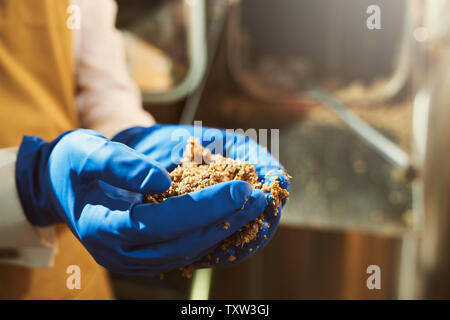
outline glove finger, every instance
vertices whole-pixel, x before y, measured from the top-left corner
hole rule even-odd
[[[208,227],[199,229],[187,236],[170,241],[157,244],[143,244],[127,243],[119,234],[129,228],[129,219],[125,219],[127,204],[115,199],[108,208],[101,209],[92,198],[97,199],[99,203],[103,203],[101,192],[92,192],[87,199],[92,206],[86,207],[80,217],[78,223],[82,229],[93,231],[82,235],[83,242],[89,241],[89,248],[102,248],[100,253],[91,252],[98,263],[115,272],[130,274],[156,274],[195,262],[197,268],[213,265],[228,265],[244,260],[266,244],[275,231],[279,220],[280,215],[274,218],[267,233],[266,226],[258,233],[258,238],[243,246],[239,247],[232,246],[225,251],[220,248],[220,242],[225,238],[234,233],[243,225],[259,216],[266,206],[267,201],[260,190],[254,190],[251,197],[242,210],[237,211],[226,220],[231,224],[229,228],[224,230],[222,221]],[[199,259],[210,253],[210,259]],[[230,256],[236,257],[236,261],[229,261]]]
[[[127,248],[122,245],[121,259],[129,266],[145,265],[149,267],[159,267],[161,272],[165,272],[175,268],[189,264],[197,260],[204,255],[211,252],[211,248],[220,245],[221,241],[238,231],[242,226],[255,219],[263,212],[266,205],[266,200],[264,194],[259,190],[255,190],[246,205],[227,218],[227,222],[229,222],[229,228],[225,229],[223,221],[204,228],[197,229],[187,235],[170,241],[149,245],[135,245]]]
[[[80,164],[74,168],[81,177],[100,179],[114,186],[128,190],[141,193],[161,193],[168,189],[171,184],[169,173],[157,163],[140,153],[123,144],[109,141],[99,135],[91,136],[83,140],[83,145],[79,146],[84,154],[84,158],[76,162]]]
[[[245,204],[252,192],[252,188],[247,182],[241,181],[230,181],[211,186],[201,190],[180,196],[168,198],[161,203],[139,204],[133,208],[130,217],[135,228],[130,237],[134,237],[147,242],[163,241],[175,238],[199,228],[204,227],[217,222],[221,222]]]
[[[178,250],[185,253],[188,258],[195,257],[198,259],[204,255],[211,252],[211,247],[217,245],[220,247],[221,242],[225,239],[234,234],[242,227],[262,214],[267,203],[265,196],[260,190],[254,190],[254,191],[249,200],[245,205],[244,208],[237,211],[226,219],[227,224],[221,221],[207,228],[203,228],[195,231],[168,244],[173,251],[178,253]]]
[[[153,259],[149,260],[134,257],[130,260],[129,254],[126,259],[127,263],[118,263],[119,259],[115,259],[105,265],[102,261],[96,261],[100,264],[112,271],[118,273],[130,275],[157,275],[161,273],[168,272],[180,267],[194,264],[195,269],[199,269],[216,266],[229,266],[240,262],[246,259],[255,253],[258,249],[262,249],[269,241],[270,235],[268,239],[260,238],[251,242],[251,244],[247,244],[242,247],[231,247],[224,251],[220,247],[220,245],[215,245],[205,250],[197,256],[191,257],[186,257],[178,256],[172,259],[165,257],[161,259],[157,262]],[[234,261],[230,261],[230,257],[236,257]],[[270,228],[271,231],[277,228]],[[205,258],[208,254],[209,258]]]
[[[263,178],[261,182],[270,184],[272,181],[277,180],[279,184],[280,187],[284,189],[289,193],[290,191],[289,176],[281,171],[283,169],[277,169],[276,171],[272,170],[269,170]],[[281,206],[282,207],[278,208],[278,212],[285,204],[287,200],[287,198],[283,198],[281,202]],[[269,192],[265,194],[268,196],[269,202],[273,202],[272,194]],[[275,208],[271,207],[270,208],[270,213],[274,213],[275,212]]]
[[[263,182],[268,183],[270,183],[275,180],[278,180],[280,187],[284,189],[289,189],[289,179],[287,175],[283,173],[282,169],[279,168],[275,169],[271,169],[267,170],[263,179]]]
[[[180,158],[187,141],[190,136],[194,136],[200,139],[203,147],[207,147],[214,153],[218,153],[231,158],[249,162],[254,165],[260,177],[263,177],[270,168],[276,170],[282,168],[278,160],[267,151],[267,149],[260,145],[254,140],[248,136],[232,132],[209,127],[199,127],[187,125],[159,125],[157,124],[147,128],[138,127],[125,130],[114,137],[113,141],[121,142],[147,155],[161,163],[166,169],[173,168]],[[264,169],[268,169],[263,173]]]

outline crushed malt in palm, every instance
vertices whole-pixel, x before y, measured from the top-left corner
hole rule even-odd
[[[264,192],[270,192],[272,197],[272,205],[275,211],[274,214],[278,215],[278,208],[290,193],[279,186],[278,180],[263,184],[258,180],[258,176],[253,165],[249,163],[224,157],[219,154],[212,154],[209,149],[203,148],[199,139],[191,137],[188,141],[181,161],[181,165],[175,168],[170,174],[172,181],[171,187],[165,192],[161,194],[145,195],[145,201],[150,203],[155,202],[161,203],[168,198],[194,192],[215,184],[235,180],[240,180],[248,182],[255,189],[260,189]],[[238,231],[224,240],[221,245],[221,250],[226,250],[231,246],[242,246],[257,238],[257,235],[264,225],[264,212],[258,218],[241,227]],[[192,264],[185,267],[180,268],[183,276],[190,278],[194,267]],[[223,227],[224,231],[230,227],[230,223],[225,221]],[[211,262],[203,262],[202,264],[207,267],[211,266]],[[234,261],[237,257],[229,256],[228,261]],[[289,178],[291,177],[279,169],[278,172],[283,174]],[[272,174],[272,171],[266,174]],[[218,257],[215,262],[218,263]]]

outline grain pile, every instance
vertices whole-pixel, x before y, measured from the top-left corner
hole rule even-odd
[[[170,174],[172,182],[171,187],[165,192],[161,194],[145,195],[145,202],[151,203],[155,202],[160,203],[168,198],[185,194],[197,191],[212,185],[233,180],[240,180],[248,182],[255,189],[260,189],[264,192],[270,192],[272,197],[272,205],[274,209],[274,215],[278,215],[278,208],[284,199],[288,199],[289,192],[279,186],[278,180],[276,179],[269,183],[262,183],[258,180],[258,176],[253,165],[249,163],[224,157],[219,154],[212,154],[209,149],[203,148],[198,138],[191,137],[188,141],[181,161],[181,165],[175,168]],[[257,235],[264,225],[265,213],[262,213],[258,218],[241,227],[238,231],[222,241],[221,246],[222,250],[226,250],[231,246],[239,247],[257,238]],[[191,272],[195,269],[193,265],[180,268],[183,275],[190,278]],[[230,226],[229,222],[224,221],[223,230],[227,230]],[[205,262],[204,266],[210,267],[212,262]],[[230,256],[228,260],[232,261],[237,258]],[[281,173],[289,177],[288,175],[280,170]],[[268,175],[274,173],[268,171]],[[208,261],[211,255],[207,255]]]

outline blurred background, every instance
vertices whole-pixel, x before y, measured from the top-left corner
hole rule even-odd
[[[234,267],[198,270],[190,280],[182,278],[178,272],[168,273],[162,281],[157,277],[131,277],[111,274],[116,297],[123,299],[178,299],[199,298],[222,299],[405,299],[450,298],[450,85],[450,3],[446,0],[315,0],[180,0],[174,1],[117,0],[119,7],[117,25],[124,37],[130,74],[140,87],[146,109],[161,123],[191,123],[195,120],[202,120],[204,125],[225,128],[280,129],[279,158],[292,177],[290,201],[283,210],[281,224],[271,243],[251,258]],[[366,284],[370,264],[381,268],[381,290],[369,290]],[[367,9],[374,5],[379,8],[381,29],[369,29],[366,22],[375,13]]]

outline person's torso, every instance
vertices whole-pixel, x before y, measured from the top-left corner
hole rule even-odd
[[[77,114],[74,102],[75,88],[75,75],[73,61],[71,31],[66,25],[68,1],[64,0],[41,0],[37,1],[21,0],[0,0],[0,147],[16,146],[20,144],[23,135],[38,135],[47,140],[55,138],[60,133],[78,126]]]
[[[66,25],[68,1],[64,0],[0,0],[0,148],[20,145],[23,135],[37,135],[49,141],[63,132],[79,127],[75,101],[75,75],[73,61],[71,31]],[[105,269],[98,265],[85,249],[71,233],[66,226],[60,225],[58,229],[59,252],[55,257],[54,266],[50,268],[32,269],[12,265],[0,264],[0,299],[109,299],[113,297]],[[81,289],[70,290],[66,285],[67,268],[71,265],[79,265],[81,273]]]

